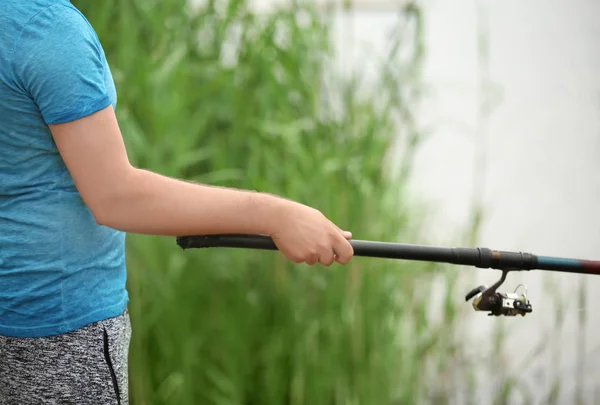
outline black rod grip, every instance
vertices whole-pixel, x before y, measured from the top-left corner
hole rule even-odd
[[[435,262],[474,266],[481,268],[516,270],[528,270],[533,269],[536,263],[536,257],[530,254],[507,252],[499,252],[484,248],[451,248],[421,245],[357,240],[350,240],[355,256]],[[183,236],[177,238],[177,243],[182,249],[201,248],[213,248],[218,247],[269,250],[278,250],[276,245],[270,237],[261,235],[246,235],[231,234],[225,235]]]
[[[350,240],[355,256],[381,258],[452,262],[454,256],[451,248],[447,248],[380,242],[357,240]],[[209,248],[213,247],[236,248],[243,248],[267,250],[278,250],[275,244],[271,238],[267,236],[257,235],[233,235],[186,236],[177,238],[178,245],[184,249],[195,248]]]

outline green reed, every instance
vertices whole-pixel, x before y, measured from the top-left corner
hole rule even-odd
[[[104,0],[100,2],[74,2],[92,22],[104,46],[119,91],[118,116],[131,161],[139,167],[188,180],[275,193],[314,206],[359,239],[418,241],[419,211],[405,197],[405,177],[410,170],[411,159],[422,138],[412,113],[420,96],[420,81],[422,16],[417,6],[407,6],[399,15],[395,44],[380,65],[381,80],[359,92],[360,74],[348,78],[331,70],[332,46],[328,25],[310,2],[257,15],[245,0],[207,1],[195,9],[182,0]],[[461,349],[456,324],[455,300],[449,287],[441,304],[442,320],[431,321],[430,278],[439,267],[426,264],[356,258],[350,265],[328,268],[293,265],[276,252],[218,250],[180,251],[172,238],[129,235],[128,242],[130,309],[134,331],[131,348],[130,387],[132,404],[298,405],[411,404],[443,397],[455,386],[446,378],[461,379],[451,365]],[[400,176],[392,176],[384,169],[391,159],[402,159]],[[397,156],[389,157],[390,146],[399,140],[405,146]]]

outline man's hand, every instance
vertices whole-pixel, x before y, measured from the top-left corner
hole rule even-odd
[[[275,213],[276,221],[275,229],[270,235],[279,250],[290,260],[296,263],[305,263],[312,265],[319,263],[325,266],[331,266],[335,260],[341,264],[347,264],[353,256],[353,249],[348,240],[352,237],[351,233],[340,229],[328,219],[319,211],[304,205],[290,201],[285,201],[281,208]]]

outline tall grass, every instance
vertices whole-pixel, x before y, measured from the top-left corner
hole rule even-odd
[[[315,207],[360,239],[415,241],[419,219],[409,201],[404,199],[404,175],[410,169],[410,156],[421,140],[412,112],[419,98],[419,70],[422,53],[420,38],[421,14],[416,6],[405,7],[399,17],[397,44],[380,64],[382,81],[358,92],[360,75],[348,78],[331,71],[332,48],[328,27],[311,3],[299,4],[263,15],[254,14],[246,0],[209,1],[192,8],[184,0],[73,1],[92,22],[105,49],[119,91],[118,115],[132,163],[163,174],[216,185],[239,187],[279,194]],[[274,252],[210,250],[180,252],[171,238],[129,235],[128,242],[130,309],[134,331],[130,359],[130,391],[133,404],[297,405],[370,404],[444,403],[445,381],[453,372],[447,365],[458,350],[453,328],[455,312],[451,290],[442,292],[442,320],[431,321],[430,285],[426,276],[436,270],[435,266],[358,258],[349,265],[326,268],[293,265]],[[384,170],[391,144],[399,138],[404,145],[402,177],[391,176]],[[426,379],[434,375],[439,383]]]

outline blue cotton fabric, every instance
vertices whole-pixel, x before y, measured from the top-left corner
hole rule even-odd
[[[48,125],[70,122],[111,106],[116,107],[115,85],[100,42],[89,22],[68,0],[2,0],[0,7],[0,335],[19,337],[41,337],[69,332],[91,323],[121,314],[127,305],[124,233],[98,225],[80,196],[52,138]]]

